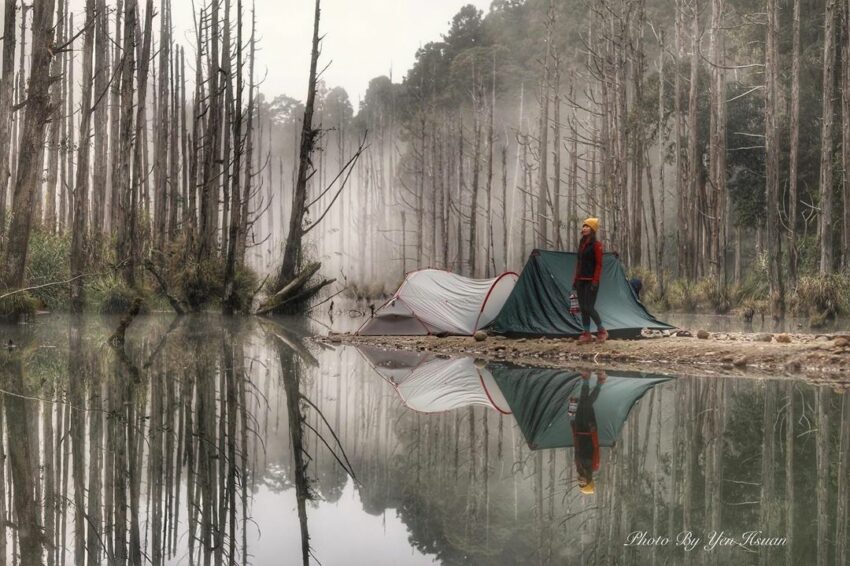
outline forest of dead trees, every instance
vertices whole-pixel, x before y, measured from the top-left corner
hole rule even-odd
[[[5,1],[0,114],[7,118],[0,128],[0,174],[0,190],[3,310],[12,316],[51,303],[25,292],[61,284],[70,289],[64,305],[77,313],[85,309],[88,289],[100,293],[101,308],[125,311],[134,296],[151,289],[168,301],[179,315],[219,303],[225,313],[248,310],[261,285],[247,263],[247,253],[261,244],[255,227],[283,199],[271,191],[272,157],[263,154],[255,74],[256,12],[241,0],[212,0],[202,4],[194,15],[194,44],[189,50],[175,41],[170,1],[86,0],[82,12],[67,0],[28,2]],[[311,167],[299,170],[297,213],[286,210],[295,226],[287,235],[294,248],[285,252],[275,292],[300,274],[303,213]],[[310,92],[315,92],[319,10],[317,1]],[[310,127],[309,111],[305,111],[305,135],[312,138],[322,131]],[[278,230],[283,224],[283,213],[266,230]],[[356,156],[340,170],[344,175],[356,161]],[[310,278],[306,276],[295,285],[296,292]],[[38,262],[53,251],[52,262]],[[309,151],[301,161],[311,165]],[[267,171],[270,185],[262,185]]]
[[[328,87],[321,74],[329,55],[320,53],[319,2],[316,7],[308,95],[304,102],[286,94],[262,95],[255,67],[256,13],[241,0],[211,0],[197,5],[191,46],[176,42],[169,1],[86,0],[84,10],[72,11],[65,0],[29,3],[6,0],[0,92],[0,136],[0,163],[4,292],[59,281],[69,282],[68,306],[82,310],[87,292],[102,304],[125,305],[127,296],[148,288],[181,313],[221,304],[225,311],[248,310],[254,294],[268,294],[259,311],[277,309],[279,294],[295,278],[295,297],[347,287],[357,296],[374,296],[392,289],[407,270],[430,265],[481,278],[520,268],[533,247],[573,249],[583,217],[600,216],[605,249],[617,252],[629,271],[644,278],[650,301],[693,309],[686,297],[700,291],[717,312],[747,303],[781,318],[789,308],[835,316],[850,298],[850,46],[850,3],[846,0],[790,1],[713,0],[566,2],[547,0],[496,0],[486,15],[470,5],[460,9],[439,41],[424,43],[402,81],[376,76],[357,105],[341,87]],[[48,275],[39,273],[37,244],[58,246],[67,261]],[[53,308],[40,289],[3,298],[12,311],[33,297]]]

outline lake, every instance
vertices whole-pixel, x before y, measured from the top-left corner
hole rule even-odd
[[[407,352],[317,344],[305,338],[322,326],[304,319],[223,318],[212,314],[177,318],[165,315],[139,316],[133,323],[122,348],[108,343],[118,318],[46,316],[24,325],[0,327],[0,406],[2,433],[0,513],[6,521],[0,556],[8,564],[412,564],[745,564],[776,561],[787,564],[846,564],[848,559],[848,510],[850,470],[850,400],[830,388],[789,379],[699,378],[597,369],[589,372],[530,368]]]

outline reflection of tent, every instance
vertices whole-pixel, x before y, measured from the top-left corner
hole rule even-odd
[[[518,277],[515,273],[507,272],[493,279],[481,280],[471,279],[446,271],[434,269],[424,269],[408,273],[404,281],[391,299],[376,311],[374,316],[361,326],[357,333],[361,335],[420,335],[437,334],[470,335],[489,324],[498,314],[513,289]]]
[[[580,317],[575,317],[568,312],[569,298],[575,270],[576,254],[568,252],[533,250],[511,295],[490,328],[495,333],[513,335],[551,336],[578,335],[582,331]],[[673,327],[654,318],[639,301],[625,277],[621,264],[613,254],[605,253],[603,261],[603,268],[596,308],[606,329],[615,337],[634,337],[639,335],[642,328],[657,329],[669,329]]]
[[[480,405],[492,408],[502,413],[511,413],[508,405],[488,370],[477,366],[472,358],[439,358],[430,354],[387,350],[365,346],[358,346],[361,352],[377,372],[393,386],[405,405],[416,412],[431,413],[448,411],[471,405]]]
[[[574,446],[568,411],[569,397],[580,397],[582,381],[579,373],[553,369],[515,367],[503,364],[493,364],[488,367],[512,411],[531,449],[566,447]],[[613,446],[634,404],[655,385],[672,379],[667,377],[626,377],[609,372],[594,404],[600,446]],[[596,386],[596,378],[591,377],[590,387]]]

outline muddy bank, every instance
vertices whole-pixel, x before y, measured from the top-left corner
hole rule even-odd
[[[599,364],[607,367],[692,375],[719,375],[765,377],[801,377],[811,381],[834,383],[843,389],[850,387],[850,334],[828,334],[712,333],[701,331],[679,331],[678,335],[636,340],[610,340],[602,344],[583,345],[570,338],[524,338],[514,339],[492,335],[479,342],[471,337],[434,337],[358,336],[346,333],[315,337],[315,341],[355,345],[362,344],[407,350],[430,351],[438,354],[475,356],[486,360],[552,367],[576,367],[587,364]]]

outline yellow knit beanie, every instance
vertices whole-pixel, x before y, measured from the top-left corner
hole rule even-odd
[[[599,218],[591,217],[584,220],[583,225],[586,225],[592,229],[594,233],[598,232],[599,222]]]

